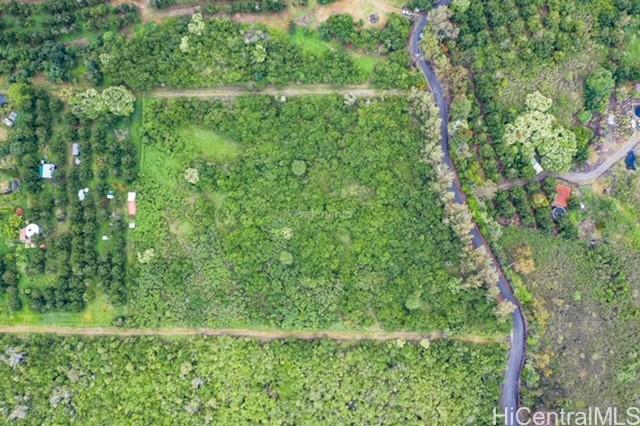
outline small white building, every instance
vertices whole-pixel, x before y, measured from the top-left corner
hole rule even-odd
[[[44,179],[52,179],[55,171],[57,167],[55,164],[47,163],[42,162],[39,167],[39,176]]]
[[[76,157],[80,155],[80,152],[79,143],[73,143],[72,146],[72,154],[75,158]]]
[[[10,128],[14,126],[18,116],[18,113],[14,111],[12,111],[7,117],[3,119],[3,124],[4,122],[5,126],[10,127]]]
[[[535,171],[536,175],[538,175],[544,171],[544,170],[538,161],[534,158],[532,158],[530,162]]]
[[[84,201],[84,200],[89,192],[89,188],[85,188],[78,191],[78,197],[80,201]]]

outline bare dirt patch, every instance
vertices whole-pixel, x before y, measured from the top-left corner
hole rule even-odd
[[[323,22],[333,15],[338,14],[345,13],[353,16],[355,20],[362,20],[366,26],[380,26],[384,24],[392,12],[401,13],[401,8],[396,7],[384,0],[341,0],[331,4],[315,9],[313,14],[316,22]],[[371,24],[368,19],[370,15],[376,13],[380,15],[380,20],[378,24]]]
[[[227,18],[239,22],[249,24],[262,24],[283,30],[287,30],[290,20],[304,26],[317,26],[333,15],[344,13],[352,15],[356,21],[361,19],[367,27],[383,26],[391,13],[400,13],[401,8],[392,4],[390,0],[339,0],[329,5],[319,5],[314,2],[307,6],[302,7],[290,4],[286,10],[278,13],[241,13],[231,14],[221,13],[210,16],[220,18]],[[147,0],[111,0],[110,4],[114,6],[126,3],[136,5],[140,11],[142,22],[154,22],[158,23],[174,17],[189,15],[201,9],[203,2],[199,5],[179,5],[162,10],[158,10],[148,5]],[[375,25],[369,22],[369,16],[375,13],[379,15],[379,21]]]
[[[154,22],[159,23],[167,19],[179,16],[191,15],[192,14],[200,9],[199,5],[190,6],[180,5],[175,6],[165,9],[159,10],[154,8],[149,5],[147,0],[111,0],[110,3],[113,6],[117,6],[123,4],[134,4],[139,9],[142,21],[146,23],[149,22]]]
[[[222,17],[228,17],[235,21],[250,24],[260,23],[283,30],[287,30],[290,20],[301,26],[316,27],[333,15],[340,14],[350,14],[356,21],[362,20],[366,27],[380,27],[384,25],[391,13],[401,13],[401,8],[394,6],[387,0],[340,0],[328,5],[319,5],[315,4],[304,7],[298,7],[290,5],[288,9],[282,12],[274,14],[253,14],[215,15]],[[368,22],[371,14],[379,14],[379,21],[375,24]]]

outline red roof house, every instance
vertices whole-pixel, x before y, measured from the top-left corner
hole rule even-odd
[[[556,195],[554,201],[552,205],[554,207],[559,207],[567,210],[569,200],[572,192],[572,188],[566,185],[560,184],[556,188]]]

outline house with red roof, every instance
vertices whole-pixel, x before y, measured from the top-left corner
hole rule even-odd
[[[555,198],[552,204],[553,209],[552,211],[552,215],[554,219],[558,219],[566,214],[568,207],[569,200],[571,196],[572,191],[571,187],[563,184],[556,185],[556,193]]]

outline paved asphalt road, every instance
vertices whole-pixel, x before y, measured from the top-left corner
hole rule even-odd
[[[589,185],[607,171],[616,163],[624,158],[628,152],[636,147],[640,142],[640,132],[635,132],[627,142],[615,152],[608,157],[600,164],[592,170],[585,172],[570,172],[555,177],[576,185]],[[523,186],[533,182],[539,182],[550,176],[556,176],[545,171],[532,179],[505,180],[496,187],[500,190],[505,190],[510,188]]]
[[[609,157],[601,164],[591,171],[582,173],[580,172],[575,172],[569,173],[559,176],[559,178],[578,185],[586,185],[591,183],[609,169],[614,164],[624,158],[628,152],[634,148],[640,141],[640,133],[636,132],[621,148]]]
[[[497,261],[485,239],[480,232],[477,226],[473,226],[472,233],[474,248],[485,246],[490,254],[499,273],[499,289],[503,298],[515,304],[517,308],[513,314],[513,326],[510,351],[502,392],[501,407],[516,411],[519,401],[520,376],[524,365],[526,352],[527,324],[523,315],[521,306],[515,297],[510,284],[505,277],[504,272]],[[419,46],[420,36],[427,24],[427,16],[416,16],[416,21],[412,31],[409,48],[417,66],[424,75],[431,89],[440,112],[440,116],[442,120],[442,135],[441,142],[444,153],[444,160],[447,166],[451,169],[455,176],[452,189],[457,203],[466,203],[466,197],[462,191],[460,183],[449,152],[449,139],[448,128],[449,118],[447,101],[444,96],[442,86],[435,73],[432,65],[423,58]],[[448,5],[450,1],[439,1],[435,6]],[[511,426],[512,422],[507,423]]]

